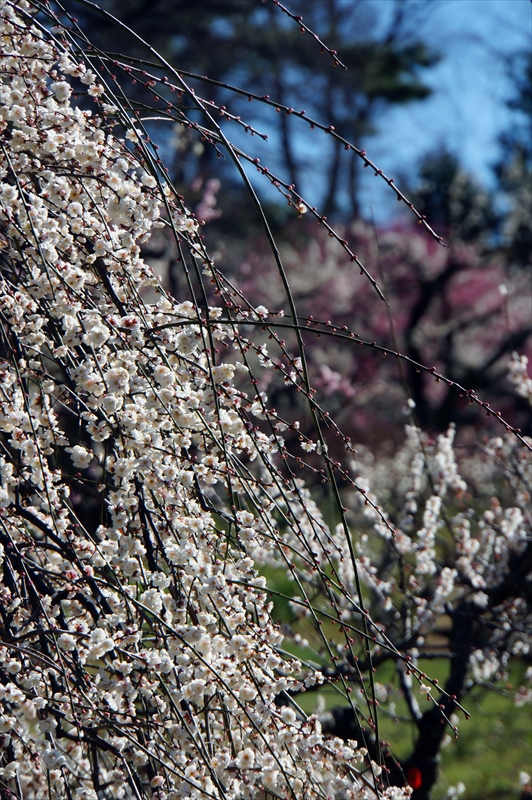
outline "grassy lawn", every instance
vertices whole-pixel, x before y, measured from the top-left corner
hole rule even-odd
[[[453,739],[451,731],[441,752],[440,776],[432,794],[433,800],[445,800],[449,787],[462,783],[467,787],[458,800],[520,800],[519,773],[523,771],[532,774],[532,715],[530,706],[516,707],[508,690],[512,687],[507,684],[498,686],[496,691],[475,688],[461,703],[472,714],[468,722],[460,715],[458,740]],[[412,751],[415,734],[414,726],[409,722],[406,704],[401,698],[397,700],[394,719],[386,715],[384,707],[379,719],[381,737],[390,743],[392,751],[400,761]],[[316,709],[319,697],[325,709],[347,705],[343,695],[329,684],[319,691],[311,691],[298,697],[297,701],[305,712],[312,713]],[[302,648],[291,645],[290,649],[297,657],[319,663],[319,639],[305,620],[293,626],[309,641],[309,646]],[[444,684],[449,665],[447,660],[434,660],[418,664],[429,676]],[[280,623],[294,619],[286,599],[274,597],[275,617]],[[377,669],[375,680],[384,685],[397,684],[393,664],[385,664]],[[274,579],[275,588],[282,593],[291,596],[294,584],[266,568],[265,574]],[[517,660],[510,669],[509,684],[520,686],[526,666]],[[338,629],[325,622],[322,632],[331,641],[338,640]],[[429,706],[416,694],[422,711]]]
[[[451,738],[441,751],[440,778],[432,793],[433,800],[445,800],[448,788],[462,782],[466,788],[459,800],[520,800],[519,774],[522,770],[532,775],[532,717],[529,706],[516,708],[511,698],[492,691],[475,691],[463,703],[471,714],[469,721],[460,720],[458,739]],[[397,717],[396,721],[382,714],[379,722],[382,739],[390,742],[393,752],[399,759],[408,755],[412,748],[415,734],[414,726],[403,720],[407,717],[406,706],[400,701],[396,709]],[[346,704],[341,695],[330,686],[320,692],[327,708]],[[315,709],[319,694],[311,692],[296,699],[308,714]],[[433,677],[445,672],[445,665],[431,662],[430,666],[421,664]],[[516,665],[512,671],[516,679],[522,671],[521,665]],[[381,681],[388,676],[378,672],[376,678]]]
[[[461,723],[459,737],[442,750],[441,778],[434,792],[434,800],[443,800],[447,787],[462,781],[466,787],[466,792],[461,796],[462,800],[519,800],[519,774],[522,770],[532,775],[532,717],[530,706],[516,708],[512,699],[492,692],[473,693],[468,702],[468,709],[473,713],[470,721]],[[512,670],[516,677],[519,669]]]

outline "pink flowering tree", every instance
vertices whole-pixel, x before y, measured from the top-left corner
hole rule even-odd
[[[328,231],[298,222],[289,227],[280,249],[303,326],[318,333],[305,339],[308,364],[317,393],[355,441],[395,438],[409,413],[404,390],[415,404],[417,424],[441,433],[452,422],[482,430],[486,424],[485,414],[451,389],[454,382],[483,393],[483,398],[530,433],[530,408],[508,377],[513,352],[532,355],[530,281],[525,271],[509,269],[502,254],[488,249],[483,242],[466,243],[457,239],[444,248],[423,233],[406,225],[381,231],[359,220],[339,230],[364,263],[371,265],[387,298],[385,304]],[[271,255],[262,243],[253,239],[240,251],[234,278],[249,299],[273,308],[283,307],[283,285],[271,275]],[[343,336],[342,327],[355,330],[365,347],[353,348]],[[382,358],[381,347],[407,355],[410,361]],[[438,382],[418,364],[433,366],[449,380]],[[228,271],[233,267],[231,254],[225,259]]]
[[[501,419],[500,435],[459,467],[454,451],[452,428],[433,443],[412,423],[401,455],[379,469],[366,451],[357,454],[314,393],[306,363],[306,338],[280,257],[263,218],[285,294],[286,313],[251,304],[209,256],[196,219],[172,185],[148,129],[154,108],[127,96],[127,81],[141,79],[154,103],[165,97],[163,118],[182,124],[232,159],[246,181],[243,152],[235,149],[212,117],[213,108],[152,50],[152,66],[101,53],[87,42],[76,21],[45,2],[0,0],[0,214],[1,258],[0,471],[0,795],[7,800],[128,800],[328,798],[401,800],[426,797],[436,777],[436,759],[446,731],[455,732],[470,678],[491,681],[503,674],[509,657],[529,648],[531,442]],[[411,756],[400,764],[379,732],[379,710],[392,714],[394,698],[374,672],[385,662],[392,663],[418,735]],[[185,283],[178,296],[170,295],[142,256],[141,247],[157,229],[172,235]],[[449,680],[441,687],[418,667],[431,630],[444,613],[452,622],[444,657],[451,662]],[[312,429],[274,409],[263,387],[267,373],[281,374],[287,391],[305,398]],[[332,688],[341,702],[341,713],[320,714],[319,697]],[[516,358],[512,373],[520,392],[530,394],[523,360]],[[323,514],[312,486],[322,481],[333,513]],[[284,188],[295,214],[310,210],[292,186]],[[280,599],[290,608],[291,620],[281,628],[273,614]],[[194,117],[171,99],[181,93],[199,114]],[[343,461],[332,457],[332,438],[342,443]],[[469,495],[481,485],[484,489],[474,505]],[[319,700],[314,711],[304,702],[309,695]],[[354,330],[341,333],[356,348]],[[294,338],[293,349],[283,339],[284,329]]]

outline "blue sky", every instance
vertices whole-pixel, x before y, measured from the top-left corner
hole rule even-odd
[[[501,155],[497,137],[512,124],[512,116],[505,104],[513,89],[507,73],[507,60],[532,46],[532,0],[403,0],[410,39],[424,42],[441,55],[441,60],[437,65],[421,73],[423,81],[432,88],[433,94],[428,100],[392,107],[375,121],[380,133],[360,142],[374,162],[401,187],[405,176],[414,179],[425,154],[444,148],[457,155],[461,163],[486,189],[494,186],[493,165]],[[364,217],[372,217],[379,223],[386,224],[393,220],[399,209],[394,195],[384,183],[369,170],[362,172],[361,210]],[[323,154],[323,135],[301,136],[297,158],[308,164],[300,190],[311,203],[320,203]],[[368,2],[370,13],[367,23],[375,35],[387,30],[396,6],[395,0],[341,0],[345,5]],[[279,132],[265,122],[258,127],[271,135],[269,144],[263,145],[255,140],[254,148],[271,169],[279,169],[272,144],[278,141]],[[258,180],[254,169],[248,173],[262,196],[278,200],[278,195],[262,180]],[[250,150],[249,140],[230,129],[236,143]]]
[[[493,179],[491,166],[500,154],[497,142],[498,136],[512,121],[504,104],[510,90],[504,64],[504,58],[532,45],[532,3],[528,0],[429,0],[428,12],[419,32],[421,38],[433,45],[443,56],[441,63],[426,73],[426,81],[434,90],[433,96],[427,101],[393,109],[383,115],[381,133],[367,141],[366,149],[374,161],[390,175],[415,172],[417,164],[425,152],[445,147],[457,154],[465,167],[476,175],[483,184],[489,186]],[[376,219],[384,221],[395,212],[395,204],[384,186],[366,173],[363,203],[365,207],[371,206]],[[387,0],[379,0],[379,11],[385,19],[393,5]]]

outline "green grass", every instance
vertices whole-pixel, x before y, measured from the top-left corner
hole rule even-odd
[[[452,742],[442,750],[441,776],[433,795],[434,800],[443,800],[447,787],[462,781],[467,788],[460,800],[519,800],[519,774],[522,770],[532,774],[532,716],[529,705],[516,709],[512,698],[492,692],[474,692],[467,702],[468,708],[472,713],[471,720],[460,723],[458,740]],[[518,665],[511,671],[516,677],[519,670]]]
[[[466,788],[459,800],[520,800],[519,775],[521,771],[532,773],[532,717],[529,706],[516,708],[512,698],[506,693],[500,694],[494,691],[474,690],[462,703],[472,715],[467,722],[460,714],[458,739],[451,738],[447,745],[441,749],[440,777],[432,793],[433,800],[445,800],[448,788],[462,782]],[[404,720],[408,715],[404,701],[398,701],[396,709],[396,721],[382,713],[379,720],[381,738],[390,743],[392,752],[400,759],[408,755],[414,746],[415,727]],[[327,708],[346,704],[345,700],[331,685],[320,691]],[[430,675],[444,681],[447,663],[431,661],[419,665]],[[297,698],[298,703],[308,714],[315,709],[318,698],[318,692],[310,692]],[[384,684],[391,678],[391,670],[388,666],[377,670],[376,680]],[[517,684],[524,669],[517,663],[512,669],[511,677]],[[420,702],[422,712],[427,705]]]
[[[451,729],[448,743],[441,750],[440,777],[432,793],[432,800],[445,800],[448,788],[462,782],[466,788],[459,800],[519,800],[521,793],[519,785],[519,773],[523,771],[532,774],[532,717],[530,706],[516,708],[510,691],[512,687],[521,685],[526,666],[522,662],[514,661],[509,676],[510,685],[498,685],[496,691],[476,688],[461,703],[472,714],[467,722],[460,713],[459,738],[454,740]],[[392,752],[400,760],[411,753],[416,733],[414,725],[409,722],[406,704],[398,692],[394,719],[386,715],[384,706],[379,717],[380,737],[390,743]],[[302,647],[286,641],[285,645],[296,657],[316,663],[323,663],[323,641],[308,619],[295,621],[287,599],[273,595],[275,619],[280,623],[293,623],[292,628],[308,640],[308,647]],[[320,697],[326,709],[348,704],[339,687],[327,685],[318,691],[310,691],[296,697],[297,702],[306,713],[314,712]],[[294,594],[294,584],[282,569],[264,568],[260,571],[267,577],[269,586],[289,597]],[[419,667],[443,686],[447,677],[449,662],[445,659],[420,662]],[[380,683],[397,685],[394,664],[386,663],[377,669],[375,680]],[[331,642],[343,640],[341,632],[325,619],[320,633]],[[416,690],[416,694],[422,711],[429,707],[429,701],[422,699]]]

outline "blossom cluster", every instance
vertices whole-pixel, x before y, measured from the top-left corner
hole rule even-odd
[[[370,452],[360,447],[354,467],[357,483],[364,488],[364,497],[374,504],[367,505],[353,492],[350,502],[352,516],[365,518],[357,544],[359,577],[373,594],[380,607],[379,643],[385,653],[390,642],[399,643],[411,653],[410,666],[431,655],[431,637],[445,615],[452,620],[452,628],[444,633],[449,640],[449,649],[440,655],[464,659],[472,686],[506,679],[510,656],[528,656],[532,647],[530,606],[526,599],[530,576],[530,550],[532,461],[529,438],[522,444],[512,436],[497,437],[466,448],[463,454],[454,447],[455,427],[433,440],[412,425],[406,427],[406,442],[393,458],[374,458]],[[459,618],[465,612],[478,623],[464,650]],[[353,591],[354,575],[347,561],[340,566],[344,582]],[[530,692],[524,685],[514,695],[518,705],[530,700]],[[393,540],[375,509],[377,505],[395,531]],[[439,689],[436,685],[424,688],[436,698]],[[393,545],[383,551],[378,542],[383,540]]]
[[[409,797],[410,788],[379,788],[380,768],[360,743],[324,735],[318,716],[305,714],[292,697],[325,680],[316,664],[302,663],[283,651],[283,635],[272,619],[272,599],[254,561],[259,556],[287,565],[294,550],[306,542],[305,560],[321,564],[330,534],[302,481],[287,480],[275,464],[284,445],[277,429],[265,434],[256,423],[268,416],[266,396],[241,388],[250,376],[238,327],[221,309],[169,296],[141,257],[140,245],[156,226],[167,226],[195,259],[204,252],[196,222],[167,183],[127,105],[119,108],[95,56],[87,56],[66,29],[41,27],[32,2],[1,0],[0,185],[2,363],[0,367],[0,521],[2,632],[0,651],[0,784],[27,800],[121,798],[327,798]],[[114,134],[109,114],[128,130],[128,139]],[[258,354],[262,367],[270,366],[264,347]],[[97,114],[86,109],[86,102],[97,103]],[[236,355],[223,361],[218,351]]]
[[[512,356],[510,368],[510,377],[516,388],[517,393],[528,401],[532,407],[532,378],[529,377],[527,369],[528,365],[528,359],[526,355],[520,355],[514,352]]]
[[[500,252],[455,240],[447,249],[438,245],[421,231],[405,227],[375,229],[359,219],[339,230],[342,237],[377,276],[378,263],[385,281],[386,305],[324,226],[308,225],[302,237],[300,223],[287,228],[280,252],[300,316],[313,321],[306,342],[308,368],[319,397],[351,437],[369,444],[368,430],[381,432],[382,441],[396,437],[394,432],[406,421],[402,374],[408,379],[421,427],[433,425],[444,431],[451,419],[484,425],[485,420],[478,418],[475,407],[453,396],[445,382],[436,382],[430,376],[416,373],[416,366],[405,362],[399,371],[396,359],[377,357],[372,343],[396,350],[418,363],[435,365],[436,369],[469,389],[476,389],[499,411],[525,429],[527,417],[515,395],[530,396],[529,377],[522,355],[514,357],[514,370],[523,377],[512,393],[506,379],[505,363],[517,340],[525,353],[530,346],[530,288],[525,270],[510,272]],[[282,306],[284,287],[270,272],[270,255],[258,239],[241,246],[243,252],[237,266],[238,285],[254,303],[265,302],[275,309]],[[340,336],[344,325],[365,341],[365,347],[351,348]],[[316,322],[332,321],[324,333],[324,324],[318,328]],[[393,337],[390,331],[390,317],[393,321]]]

